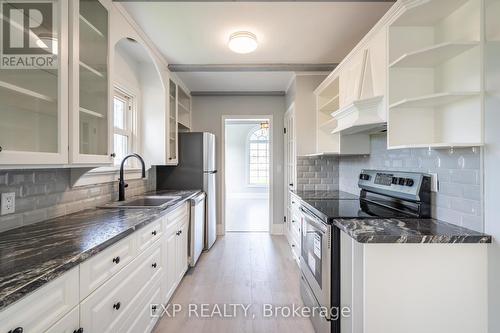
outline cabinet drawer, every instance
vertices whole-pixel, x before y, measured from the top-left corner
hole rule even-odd
[[[79,300],[78,289],[78,268],[73,269],[47,284],[26,297],[8,307],[0,313],[0,332],[8,332],[18,327],[22,328],[24,333],[37,333],[44,332],[53,325],[78,304]]]
[[[162,234],[162,218],[161,218],[153,222],[138,230],[137,235],[138,233],[138,248],[139,254],[145,250],[152,244],[157,240],[161,238]]]
[[[150,281],[160,277],[162,272],[161,267],[160,240],[152,245],[149,249],[140,255],[109,280],[100,287],[80,304],[80,324],[85,330],[85,332],[93,333],[118,332],[118,326],[130,315],[136,301],[141,295],[141,289]]]
[[[136,244],[136,234],[134,233],[110,247],[106,249],[97,255],[84,262],[80,266],[80,299],[86,298],[89,294],[95,290],[129,263],[137,256]]]
[[[126,317],[118,331],[122,333],[151,332],[155,324],[162,312],[161,303],[161,278],[157,278],[149,282],[149,283],[140,294],[141,296],[133,310],[130,316],[126,316]],[[151,305],[156,305],[157,307],[154,316],[152,316]]]
[[[79,307],[77,306],[67,314],[54,325],[44,333],[73,333],[78,332],[79,327]]]
[[[186,202],[184,203],[173,211],[169,213],[166,217],[168,225],[171,222],[177,221],[187,215],[188,215],[189,211],[189,206],[188,202]]]

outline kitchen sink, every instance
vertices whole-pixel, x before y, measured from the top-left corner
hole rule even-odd
[[[181,198],[180,196],[143,196],[145,197],[140,197],[126,201],[120,202],[116,202],[109,205],[104,206],[103,208],[128,208],[132,209],[149,208],[161,208],[167,205],[172,202],[177,200]]]

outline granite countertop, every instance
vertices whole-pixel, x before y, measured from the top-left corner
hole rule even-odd
[[[393,218],[387,208],[372,206],[374,215],[383,217],[348,215],[361,209],[359,202],[352,200],[346,200],[347,196],[338,197],[338,191],[334,191],[331,195],[323,194],[321,199],[318,195],[312,196],[307,192],[294,192],[300,198],[302,204],[326,223],[331,223],[360,243],[491,243],[491,236],[449,223],[429,218],[400,218],[397,213]]]
[[[0,234],[0,311],[11,304],[106,248],[112,245],[137,230],[171,211],[183,202],[197,195],[199,190],[190,191],[161,191],[148,193],[148,195],[158,195],[179,196],[180,198],[171,202],[165,209],[148,208],[144,209],[122,209],[124,208],[91,209],[7,231]]]

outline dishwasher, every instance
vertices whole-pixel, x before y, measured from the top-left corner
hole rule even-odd
[[[190,199],[190,206],[191,212],[190,216],[189,233],[189,265],[194,268],[203,250],[204,246],[205,224],[205,200],[206,196],[204,192],[203,192],[198,195]]]

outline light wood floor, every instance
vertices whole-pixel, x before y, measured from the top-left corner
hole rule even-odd
[[[212,249],[202,255],[196,267],[187,273],[170,302],[181,304],[184,310],[174,318],[163,316],[154,333],[180,332],[259,332],[308,332],[315,332],[308,318],[263,318],[262,311],[262,304],[285,305],[302,304],[299,287],[299,269],[292,256],[284,236],[271,236],[266,233],[227,233],[225,237],[219,238]],[[246,319],[241,310],[236,318],[203,318],[189,317],[187,308],[190,303],[198,304],[207,303],[212,304],[236,303],[251,304],[250,314]]]

